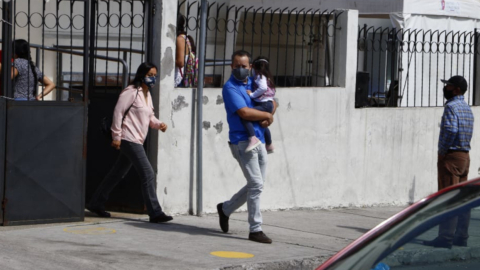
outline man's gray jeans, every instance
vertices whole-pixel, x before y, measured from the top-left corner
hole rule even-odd
[[[247,181],[246,186],[242,187],[229,201],[225,201],[223,205],[223,210],[225,215],[229,216],[246,202],[247,202],[248,214],[248,221],[250,225],[250,232],[256,232],[261,231],[262,217],[260,210],[260,196],[262,192],[265,179],[265,175],[267,162],[267,154],[264,143],[247,153],[244,152],[248,145],[248,141],[241,141],[237,145],[229,143],[230,149],[234,158],[237,160]]]

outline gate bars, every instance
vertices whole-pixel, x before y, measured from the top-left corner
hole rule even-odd
[[[281,9],[245,7],[213,2],[208,4],[207,13],[206,57],[205,84],[212,87],[221,87],[230,75],[230,58],[233,52],[241,49],[249,51],[254,58],[261,55],[270,58],[270,67],[276,86],[291,87],[324,86],[333,86],[335,55],[335,37],[337,20],[341,13],[336,11],[305,9]],[[179,2],[177,16],[185,16],[187,34],[193,37],[197,44],[199,40],[201,1],[185,1]]]
[[[31,58],[37,68],[38,68],[48,77],[54,77],[56,74],[56,85],[57,91],[64,90],[70,93],[70,101],[77,100],[82,101],[86,100],[86,96],[84,92],[81,88],[86,86],[83,83],[75,87],[72,85],[71,80],[69,85],[65,86],[59,83],[59,77],[56,71],[60,70],[62,58],[66,55],[70,65],[70,79],[73,75],[74,71],[83,71],[83,65],[73,65],[74,60],[85,64],[83,60],[88,59],[88,50],[80,51],[73,51],[73,44],[79,45],[84,44],[85,38],[84,32],[85,24],[85,20],[89,18],[88,14],[85,14],[85,9],[90,5],[83,0],[68,1],[64,0],[49,1],[15,0],[2,3],[4,8],[3,13],[4,22],[8,20],[10,28],[5,30],[6,23],[4,23],[2,44],[3,52],[3,59],[8,66],[11,64],[10,60],[15,53],[14,48],[11,48],[12,41],[18,39],[24,39],[30,44],[31,50]],[[2,87],[5,91],[6,97],[13,97],[14,90],[11,84],[11,80],[2,80]],[[66,49],[59,49],[60,42],[67,44]],[[4,70],[3,76],[9,79],[9,70]],[[45,46],[47,44],[57,44],[56,47]],[[79,77],[79,81],[85,81],[83,77]],[[41,82],[41,90],[43,94],[43,82]],[[11,14],[4,14],[8,11]]]
[[[442,90],[443,86],[439,79],[447,79],[455,75],[461,75],[465,77],[470,88],[465,97],[467,103],[473,106],[474,80],[474,63],[477,56],[475,49],[477,42],[474,31],[443,31],[427,29],[403,29],[375,27],[365,25],[359,28],[358,37],[358,62],[357,71],[369,72],[370,76],[368,93],[371,99],[387,99],[388,91],[391,83],[398,83],[399,99],[396,105],[404,107],[430,107],[443,106],[444,102]],[[388,100],[384,103],[389,104]]]

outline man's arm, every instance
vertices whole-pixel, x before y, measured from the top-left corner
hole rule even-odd
[[[273,113],[274,115],[277,107],[277,103],[273,99],[273,107],[272,114],[247,107],[237,110],[237,114],[243,119],[249,121],[259,121],[261,126],[263,127],[267,127],[273,123]],[[256,117],[258,117],[262,119],[256,120],[252,120],[251,116],[254,119],[259,119]],[[266,117],[268,118],[263,118],[261,117]]]
[[[266,120],[270,123],[273,122],[273,118],[272,114],[247,107],[244,107],[238,110],[237,109],[237,114],[243,119],[249,121],[261,121]]]
[[[440,139],[439,144],[439,148],[438,155],[442,156],[446,155],[449,148],[452,146],[459,129],[458,128],[458,118],[450,107],[446,107],[444,110],[443,119],[443,127],[442,125],[443,132],[441,132],[443,136]]]
[[[264,127],[270,125],[273,121],[273,117],[271,113],[256,110],[248,107],[245,100],[239,92],[233,87],[229,88],[224,86],[222,93],[225,103],[225,107],[235,110],[239,117],[245,120],[250,121],[260,121],[260,124]]]

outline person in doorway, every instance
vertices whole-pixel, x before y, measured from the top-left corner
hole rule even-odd
[[[273,121],[273,114],[275,111],[275,105],[272,113],[257,110],[253,109],[254,105],[252,100],[245,90],[251,89],[252,79],[248,76],[251,68],[250,62],[251,58],[250,54],[245,51],[241,50],[235,52],[232,56],[232,76],[225,84],[222,91],[229,127],[229,146],[232,154],[239,164],[248,183],[242,188],[229,200],[217,205],[220,226],[223,232],[228,232],[229,228],[229,216],[246,202],[248,206],[249,240],[264,243],[272,243],[272,240],[263,233],[262,228],[262,216],[260,210],[260,196],[262,192],[265,179],[267,160],[267,154],[264,144],[257,146],[251,152],[244,152],[249,143],[249,135],[242,123],[241,119],[253,122],[253,127],[255,131],[255,136],[264,143],[264,127],[269,126]]]
[[[149,127],[165,132],[168,126],[154,116],[154,109],[150,92],[156,82],[157,72],[157,68],[154,64],[146,62],[141,64],[138,69],[132,84],[122,91],[115,107],[111,129],[113,140],[111,146],[120,151],[120,154],[115,164],[95,192],[86,208],[91,212],[103,217],[111,217],[110,213],[104,210],[104,205],[114,187],[120,182],[133,165],[140,177],[143,198],[150,218],[149,221],[153,223],[167,222],[173,219],[172,217],[167,215],[163,212],[157,197],[155,187],[155,177],[153,169],[148,159],[143,146]]]
[[[33,63],[31,58],[30,45],[26,40],[20,39],[13,41],[12,45],[14,50],[14,59],[12,69],[12,78],[14,81],[14,100],[42,100],[47,95],[56,87],[54,83],[39,70]],[[37,96],[37,82],[43,83],[44,89]],[[1,71],[1,63],[0,65],[0,73]]]
[[[464,95],[467,90],[467,81],[461,76],[454,76],[447,80],[442,80],[445,85],[443,89],[444,96],[447,101],[444,106],[444,111],[441,123],[438,147],[438,190],[466,181],[469,173],[470,159],[469,152],[471,148],[470,143],[473,132],[474,117],[471,109],[464,99]],[[467,246],[468,233],[468,229],[470,218],[470,211],[463,213],[440,224],[438,236],[434,240],[422,242],[428,246],[450,248],[454,245],[463,246]]]
[[[177,30],[176,47],[175,70],[175,87],[192,87],[197,85],[198,62],[196,56],[196,47],[194,41],[192,37],[186,33],[186,26],[185,17],[179,14],[177,21]]]
[[[253,66],[252,73],[253,77],[252,90],[247,90],[247,94],[254,100],[254,109],[267,112],[272,113],[274,108],[273,103],[276,90],[273,82],[273,78],[269,69],[269,62],[268,58],[259,55],[253,62]],[[252,150],[256,147],[261,144],[261,141],[256,137],[252,123],[249,121],[242,119],[242,121],[249,135],[249,144],[245,151],[248,152]],[[267,127],[264,134],[267,153],[273,153],[274,149],[272,142],[271,133],[268,127]]]

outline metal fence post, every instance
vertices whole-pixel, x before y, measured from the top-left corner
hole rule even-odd
[[[14,22],[13,17],[13,5],[11,0],[4,0],[2,8],[3,17],[2,24],[2,67],[3,65],[2,74],[2,85],[3,95],[9,97],[13,97],[13,93],[11,75],[11,69],[6,67],[11,67],[12,49],[12,30]]]
[[[478,67],[477,69],[478,61],[478,52],[479,54],[478,47],[478,37],[479,37],[477,28],[475,28],[474,31],[474,47],[473,49],[474,53],[473,74],[473,81],[471,89],[472,93],[472,95],[473,105],[477,106],[480,105],[480,95],[478,95],[477,82],[477,77]]]
[[[202,0],[201,5],[201,12],[200,33],[198,54],[199,58],[198,88],[197,89],[197,216],[203,216],[203,173],[202,169],[203,165],[202,154],[203,148],[202,150],[203,118],[203,94],[205,69],[206,37],[207,9],[208,8],[206,0]]]

